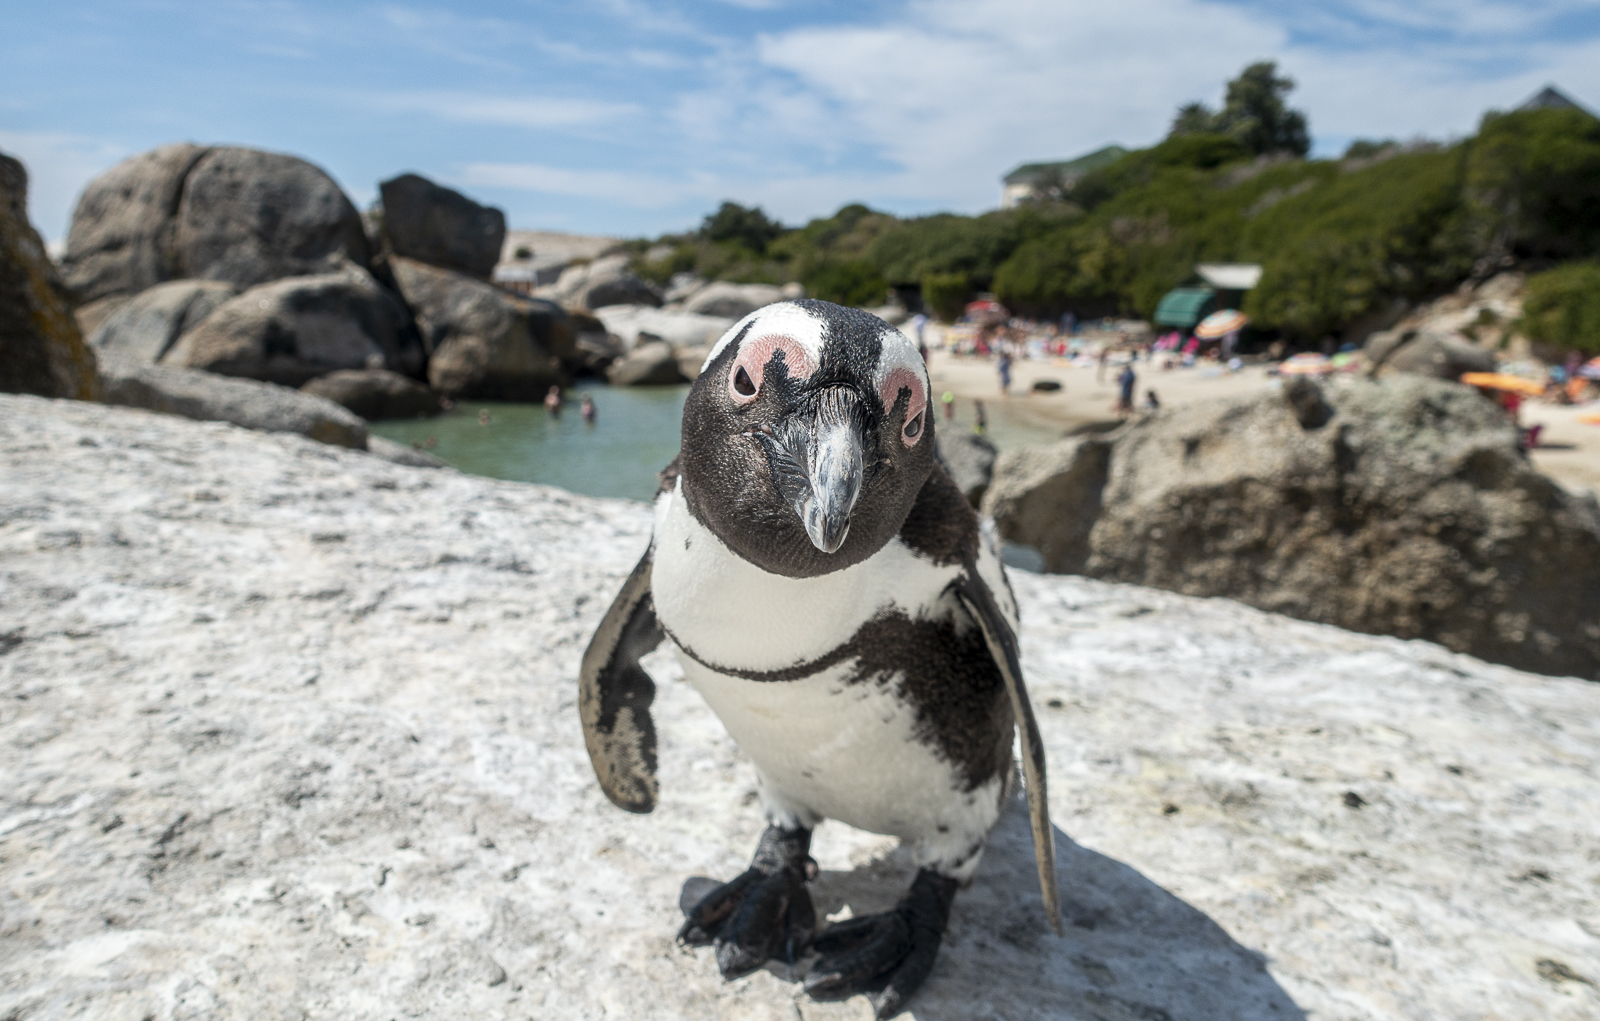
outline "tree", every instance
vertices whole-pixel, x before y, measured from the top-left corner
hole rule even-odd
[[[744,207],[729,201],[724,201],[716,213],[704,217],[699,233],[704,239],[714,242],[735,242],[756,253],[764,253],[768,244],[784,233],[782,223],[769,219],[760,207]]]
[[[1202,133],[1221,133],[1234,138],[1256,155],[1285,152],[1302,158],[1310,149],[1308,122],[1302,112],[1286,108],[1285,98],[1296,85],[1291,78],[1278,76],[1275,61],[1260,61],[1245,68],[1238,77],[1228,82],[1223,110],[1214,113],[1201,102],[1191,102],[1180,107],[1169,131],[1169,138]]]

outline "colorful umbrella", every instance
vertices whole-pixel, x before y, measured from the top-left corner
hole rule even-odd
[[[1579,368],[1577,374],[1584,378],[1594,380],[1600,380],[1600,356],[1592,359]]]
[[[1459,380],[1468,385],[1488,389],[1512,392],[1527,396],[1538,396],[1544,392],[1546,385],[1506,373],[1491,373],[1475,372],[1463,374]]]
[[[1203,339],[1214,339],[1239,330],[1249,323],[1249,318],[1238,310],[1221,310],[1213,313],[1204,318],[1195,328],[1194,335]]]
[[[1278,365],[1278,372],[1283,375],[1321,375],[1334,371],[1334,366],[1326,356],[1318,353],[1304,352],[1293,356]]]

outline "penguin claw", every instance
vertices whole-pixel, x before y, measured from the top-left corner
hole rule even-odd
[[[677,936],[680,944],[694,946],[715,945],[719,971],[729,981],[759,968],[766,960],[780,956],[792,965],[806,950],[815,927],[815,910],[805,883],[815,875],[815,864],[808,856],[810,831],[785,831],[769,826],[750,868],[728,883],[707,888],[707,881],[699,877],[686,881],[680,901],[687,917]]]
[[[896,1015],[933,970],[957,884],[955,880],[926,871],[920,872],[906,898],[891,911],[851,919],[827,928],[812,941],[813,948],[822,954],[803,981],[805,991],[816,999],[841,999],[861,992],[870,994],[876,1018],[885,1019]]]

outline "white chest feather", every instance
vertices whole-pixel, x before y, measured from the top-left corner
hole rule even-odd
[[[940,596],[961,571],[959,565],[940,567],[918,556],[896,538],[871,557],[851,567],[815,578],[794,579],[768,573],[737,556],[691,515],[682,496],[680,488],[657,498],[655,518],[652,593],[658,618],[670,634],[707,662],[746,671],[782,670],[821,657],[851,637],[863,624],[885,609],[895,608],[913,618],[938,604]]]

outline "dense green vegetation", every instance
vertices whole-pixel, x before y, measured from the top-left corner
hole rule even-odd
[[[901,219],[854,204],[795,230],[782,230],[759,211],[726,204],[694,234],[664,239],[668,256],[645,261],[646,243],[638,243],[641,271],[662,280],[681,270],[737,281],[800,281],[816,296],[863,306],[882,302],[887,289],[916,290],[940,317],[955,317],[967,299],[986,290],[1024,314],[1151,315],[1162,294],[1188,279],[1196,262],[1258,262],[1266,271],[1244,307],[1259,325],[1311,341],[1404,301],[1418,301],[1512,265],[1537,270],[1562,261],[1600,257],[1600,122],[1578,110],[1541,110],[1488,114],[1474,137],[1449,145],[1359,140],[1341,160],[1304,160],[1304,118],[1282,103],[1290,83],[1269,64],[1257,64],[1229,85],[1227,105],[1219,112],[1184,107],[1166,140],[1085,175],[1061,197],[976,216],[945,214]],[[1546,312],[1548,337],[1592,336],[1594,319],[1573,296],[1597,269],[1550,277]]]
[[[1564,265],[1528,278],[1522,328],[1530,338],[1564,348],[1600,355],[1600,261],[1583,261]]]

